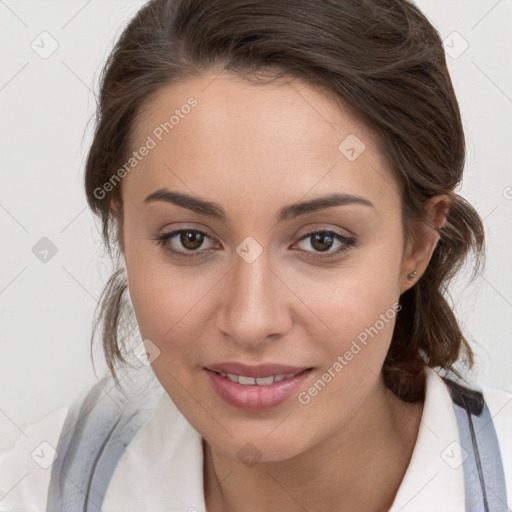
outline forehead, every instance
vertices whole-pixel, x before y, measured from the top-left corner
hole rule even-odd
[[[157,188],[168,187],[203,196],[230,199],[230,195],[242,195],[249,201],[257,201],[262,197],[278,199],[284,195],[294,200],[306,194],[314,195],[315,191],[327,188],[360,195],[364,192],[377,198],[384,192],[396,192],[398,187],[384,157],[379,148],[379,140],[350,107],[319,88],[291,78],[268,83],[253,83],[230,74],[222,73],[192,78],[160,88],[146,105],[134,127],[134,140],[132,149],[136,151],[146,146],[150,148],[138,162],[135,172],[130,172],[123,182],[123,199],[141,201]]]

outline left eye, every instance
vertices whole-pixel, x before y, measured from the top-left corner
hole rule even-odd
[[[328,253],[327,257],[343,252],[349,249],[350,247],[355,245],[355,239],[334,231],[328,230],[321,230],[308,233],[302,236],[300,242],[309,239],[306,250],[308,252],[319,253]],[[335,250],[330,250],[334,245]],[[318,255],[322,258],[322,254]]]

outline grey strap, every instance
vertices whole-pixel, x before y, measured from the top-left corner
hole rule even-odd
[[[491,415],[483,396],[482,392],[471,389],[448,379],[444,378],[451,394],[458,427],[461,447],[467,452],[467,457],[463,463],[465,490],[465,500],[466,512],[508,512],[506,486],[500,448],[493,422]]]
[[[133,382],[138,378],[132,371],[128,388],[123,388],[127,395],[114,384],[112,377],[106,377],[94,385],[83,400],[78,399],[71,406],[65,421],[57,447],[58,456],[53,465],[46,508],[50,512],[100,512],[111,477],[125,448],[150,415],[161,395],[161,391],[146,389],[141,393],[136,391]]]

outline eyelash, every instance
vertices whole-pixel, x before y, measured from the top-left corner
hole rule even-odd
[[[329,253],[310,253],[310,258],[314,259],[329,260],[347,251],[351,248],[357,245],[356,239],[332,230],[323,229],[305,233],[299,240],[299,242],[315,235],[320,234],[331,236],[342,244],[337,250]],[[150,239],[155,241],[166,251],[176,256],[184,258],[200,258],[205,256],[198,256],[199,250],[193,251],[189,251],[188,254],[181,251],[177,251],[170,248],[167,242],[176,235],[189,232],[194,233],[199,233],[206,237],[211,238],[210,236],[200,230],[183,228],[167,233],[158,234]]]

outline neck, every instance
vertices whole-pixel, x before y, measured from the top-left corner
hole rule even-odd
[[[424,402],[404,403],[387,389],[380,378],[378,384],[368,395],[356,414],[333,435],[290,459],[272,462],[264,462],[249,466],[220,454],[204,440],[204,492],[208,512],[275,512],[284,510],[295,512],[328,510],[372,512],[387,511],[391,506],[409,463],[416,442]]]

